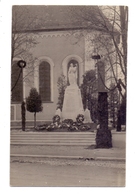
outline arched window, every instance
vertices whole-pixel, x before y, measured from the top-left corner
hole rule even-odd
[[[39,66],[39,92],[41,96],[43,102],[44,101],[51,101],[51,85],[50,70],[50,64],[46,61],[42,61]]]
[[[79,86],[79,66],[77,61],[73,59],[69,61],[67,67],[67,74],[68,76],[68,71],[71,63],[73,63],[74,66],[76,63],[77,67],[77,83]],[[67,83],[69,86],[69,80],[67,78]]]
[[[21,103],[23,99],[23,75],[21,72],[20,77],[19,76],[20,71],[20,69],[17,64],[18,61],[14,61],[12,65],[12,67],[11,72],[12,70],[11,77],[11,89],[13,89],[11,93],[12,93],[11,96],[11,101],[17,103]],[[18,76],[19,78],[18,82],[17,80],[18,78]],[[17,83],[15,82],[17,81]]]

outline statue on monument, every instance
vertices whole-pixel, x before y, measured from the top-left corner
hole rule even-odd
[[[77,84],[77,66],[75,62],[75,64],[71,63],[70,62],[69,71],[68,69],[68,73],[69,87],[68,85],[65,91],[63,104],[62,113],[62,120],[67,119],[73,119],[71,120],[76,121],[76,116],[77,118],[78,114],[82,114],[84,115],[83,105],[82,102],[81,93],[79,88]]]
[[[69,83],[70,85],[74,85],[77,84],[77,68],[76,63],[74,66],[73,63],[71,63],[68,71],[68,75]]]
[[[63,95],[64,95],[63,104],[62,106],[61,104],[61,110],[59,107],[56,111],[55,115],[61,116],[60,117],[61,121],[65,120],[66,119],[71,119],[74,121],[76,121],[76,119],[80,113],[81,114],[84,115],[84,122],[87,123],[91,123],[92,121],[90,115],[90,113],[88,109],[84,109],[86,110],[84,112],[82,100],[81,93],[80,89],[78,85],[79,78],[78,71],[79,73],[78,67],[79,69],[79,64],[76,62],[71,61],[68,67],[68,65],[67,64],[67,68],[69,67],[68,71],[67,72],[67,81],[69,82],[64,91],[65,91]]]

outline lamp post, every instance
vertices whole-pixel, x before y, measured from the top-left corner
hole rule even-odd
[[[112,146],[112,137],[111,132],[108,128],[108,109],[107,92],[105,88],[105,66],[103,60],[101,60],[101,56],[99,54],[95,55],[96,54],[92,55],[92,59],[96,60],[98,62],[96,63],[98,78],[98,116],[99,128],[97,129],[96,138],[96,148],[111,148]]]
[[[17,63],[18,67],[19,65],[20,71],[18,77],[14,85],[11,89],[11,93],[13,91],[17,84],[21,75],[23,68],[27,67],[26,66],[26,62],[23,60],[19,60]]]
[[[20,71],[16,81],[14,85],[11,90],[11,93],[13,91],[17,84],[22,73],[24,67],[25,69],[26,65],[26,62],[23,60],[19,60],[17,63],[17,65],[20,69]],[[21,105],[21,109],[22,121],[22,130],[25,131],[25,120],[26,122],[25,116],[26,112],[25,103],[24,100]]]

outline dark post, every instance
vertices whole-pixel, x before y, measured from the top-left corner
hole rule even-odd
[[[112,146],[112,137],[111,132],[108,128],[108,110],[107,91],[105,89],[105,69],[104,62],[100,60],[96,63],[98,71],[98,116],[99,128],[97,129],[96,140],[96,148],[111,148]]]
[[[26,118],[25,117],[26,113],[25,102],[23,100],[21,107],[22,121],[22,130],[25,131],[25,126]]]
[[[117,115],[117,131],[121,131],[121,119],[120,110],[119,108]]]
[[[120,91],[122,91],[120,84],[120,79],[117,85],[117,86],[119,90],[119,102],[117,116],[117,126],[116,131],[121,131],[121,116],[120,103]]]
[[[17,84],[22,73],[23,69],[24,67],[25,69],[26,63],[26,62],[22,60],[19,60],[17,64],[19,66],[20,70],[18,77],[14,85],[11,89],[11,91],[13,91]]]

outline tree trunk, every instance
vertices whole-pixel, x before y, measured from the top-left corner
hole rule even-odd
[[[25,131],[25,127],[26,119],[25,117],[26,113],[25,102],[23,100],[21,107],[22,121],[22,130]]]
[[[117,131],[121,131],[121,119],[120,110],[118,110],[117,117]]]
[[[34,114],[34,129],[36,129],[36,111]]]
[[[99,125],[100,125],[97,131],[96,138],[96,148],[111,148],[112,146],[112,137],[111,132],[108,128],[108,107],[107,96],[107,92],[99,92],[98,95],[98,113]]]

